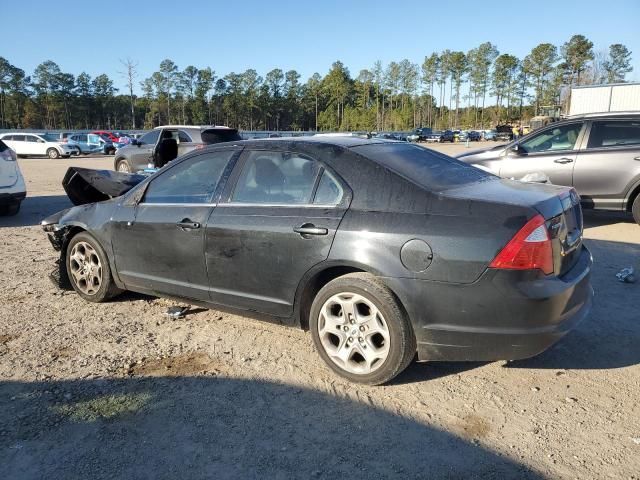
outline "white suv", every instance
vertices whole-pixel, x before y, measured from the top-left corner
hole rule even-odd
[[[10,149],[5,143],[0,140],[0,214],[14,215],[18,213],[22,201],[26,195],[26,190],[25,183],[18,165],[15,152]]]
[[[48,134],[20,133],[5,133],[0,136],[0,140],[4,141],[19,157],[34,156],[47,156],[52,159],[56,159],[60,157],[67,157],[78,152],[76,148],[60,142],[58,135]]]

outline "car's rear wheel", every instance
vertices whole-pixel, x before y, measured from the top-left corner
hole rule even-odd
[[[66,268],[70,282],[76,292],[85,300],[98,303],[107,300],[122,292],[115,284],[112,277],[108,260],[104,251],[96,240],[89,233],[81,232],[73,237],[69,243],[66,253]]]
[[[126,160],[119,160],[117,164],[117,168],[116,168],[118,172],[127,173],[131,173],[131,168],[129,164]]]
[[[60,157],[60,155],[57,149],[53,148],[49,148],[47,151],[47,156],[51,159],[56,159]]]
[[[411,326],[406,314],[392,292],[374,276],[364,273],[353,273],[338,278],[330,282],[319,291],[312,304],[310,315],[310,328],[314,343],[321,357],[330,368],[342,377],[354,382],[376,385],[388,382],[404,370],[414,357],[416,352],[416,340]]]
[[[632,205],[632,212],[634,220],[640,225],[640,192],[636,197]]]

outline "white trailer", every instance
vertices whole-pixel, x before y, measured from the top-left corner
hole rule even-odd
[[[572,87],[569,116],[594,113],[613,112],[623,112],[640,111],[640,83],[625,83],[623,84],[616,84]]]

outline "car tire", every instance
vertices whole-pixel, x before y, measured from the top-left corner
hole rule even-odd
[[[109,262],[104,250],[93,236],[86,232],[81,232],[74,236],[68,244],[65,257],[67,274],[74,290],[86,301],[98,303],[106,301],[122,292],[116,285],[111,274]]]
[[[633,217],[636,223],[640,224],[640,192],[636,197],[632,205],[632,209],[631,209]]]
[[[406,313],[395,296],[382,282],[372,275],[365,273],[354,273],[339,277],[326,284],[316,295],[311,307],[309,324],[314,344],[321,358],[336,373],[349,381],[371,385],[379,385],[390,381],[406,368],[415,356],[417,347],[414,333]]]
[[[124,173],[132,173],[132,170],[130,165],[127,160],[119,160],[116,165],[116,171]]]
[[[58,159],[60,156],[60,154],[57,149],[53,148],[49,148],[46,153],[47,153],[47,156],[51,159]]]

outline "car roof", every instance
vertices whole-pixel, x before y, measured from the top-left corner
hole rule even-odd
[[[333,137],[327,136],[315,137],[317,136],[309,136],[307,137],[287,137],[256,139],[251,139],[234,142],[233,143],[237,145],[249,146],[254,145],[284,145],[297,144],[302,146],[307,145],[321,145],[336,146],[345,148],[349,148],[366,145],[382,144],[397,143],[406,144],[407,142],[398,141],[379,138],[369,139],[359,137],[337,136]]]
[[[628,111],[624,112],[610,112],[588,113],[572,115],[562,120],[575,120],[579,119],[602,118],[625,118],[623,119],[633,118],[635,119],[640,118],[640,111]]]
[[[209,126],[187,125],[162,125],[154,128],[154,130],[171,128],[174,129],[181,129],[204,130],[217,129],[222,130],[237,130],[227,126],[219,126],[213,125]]]

